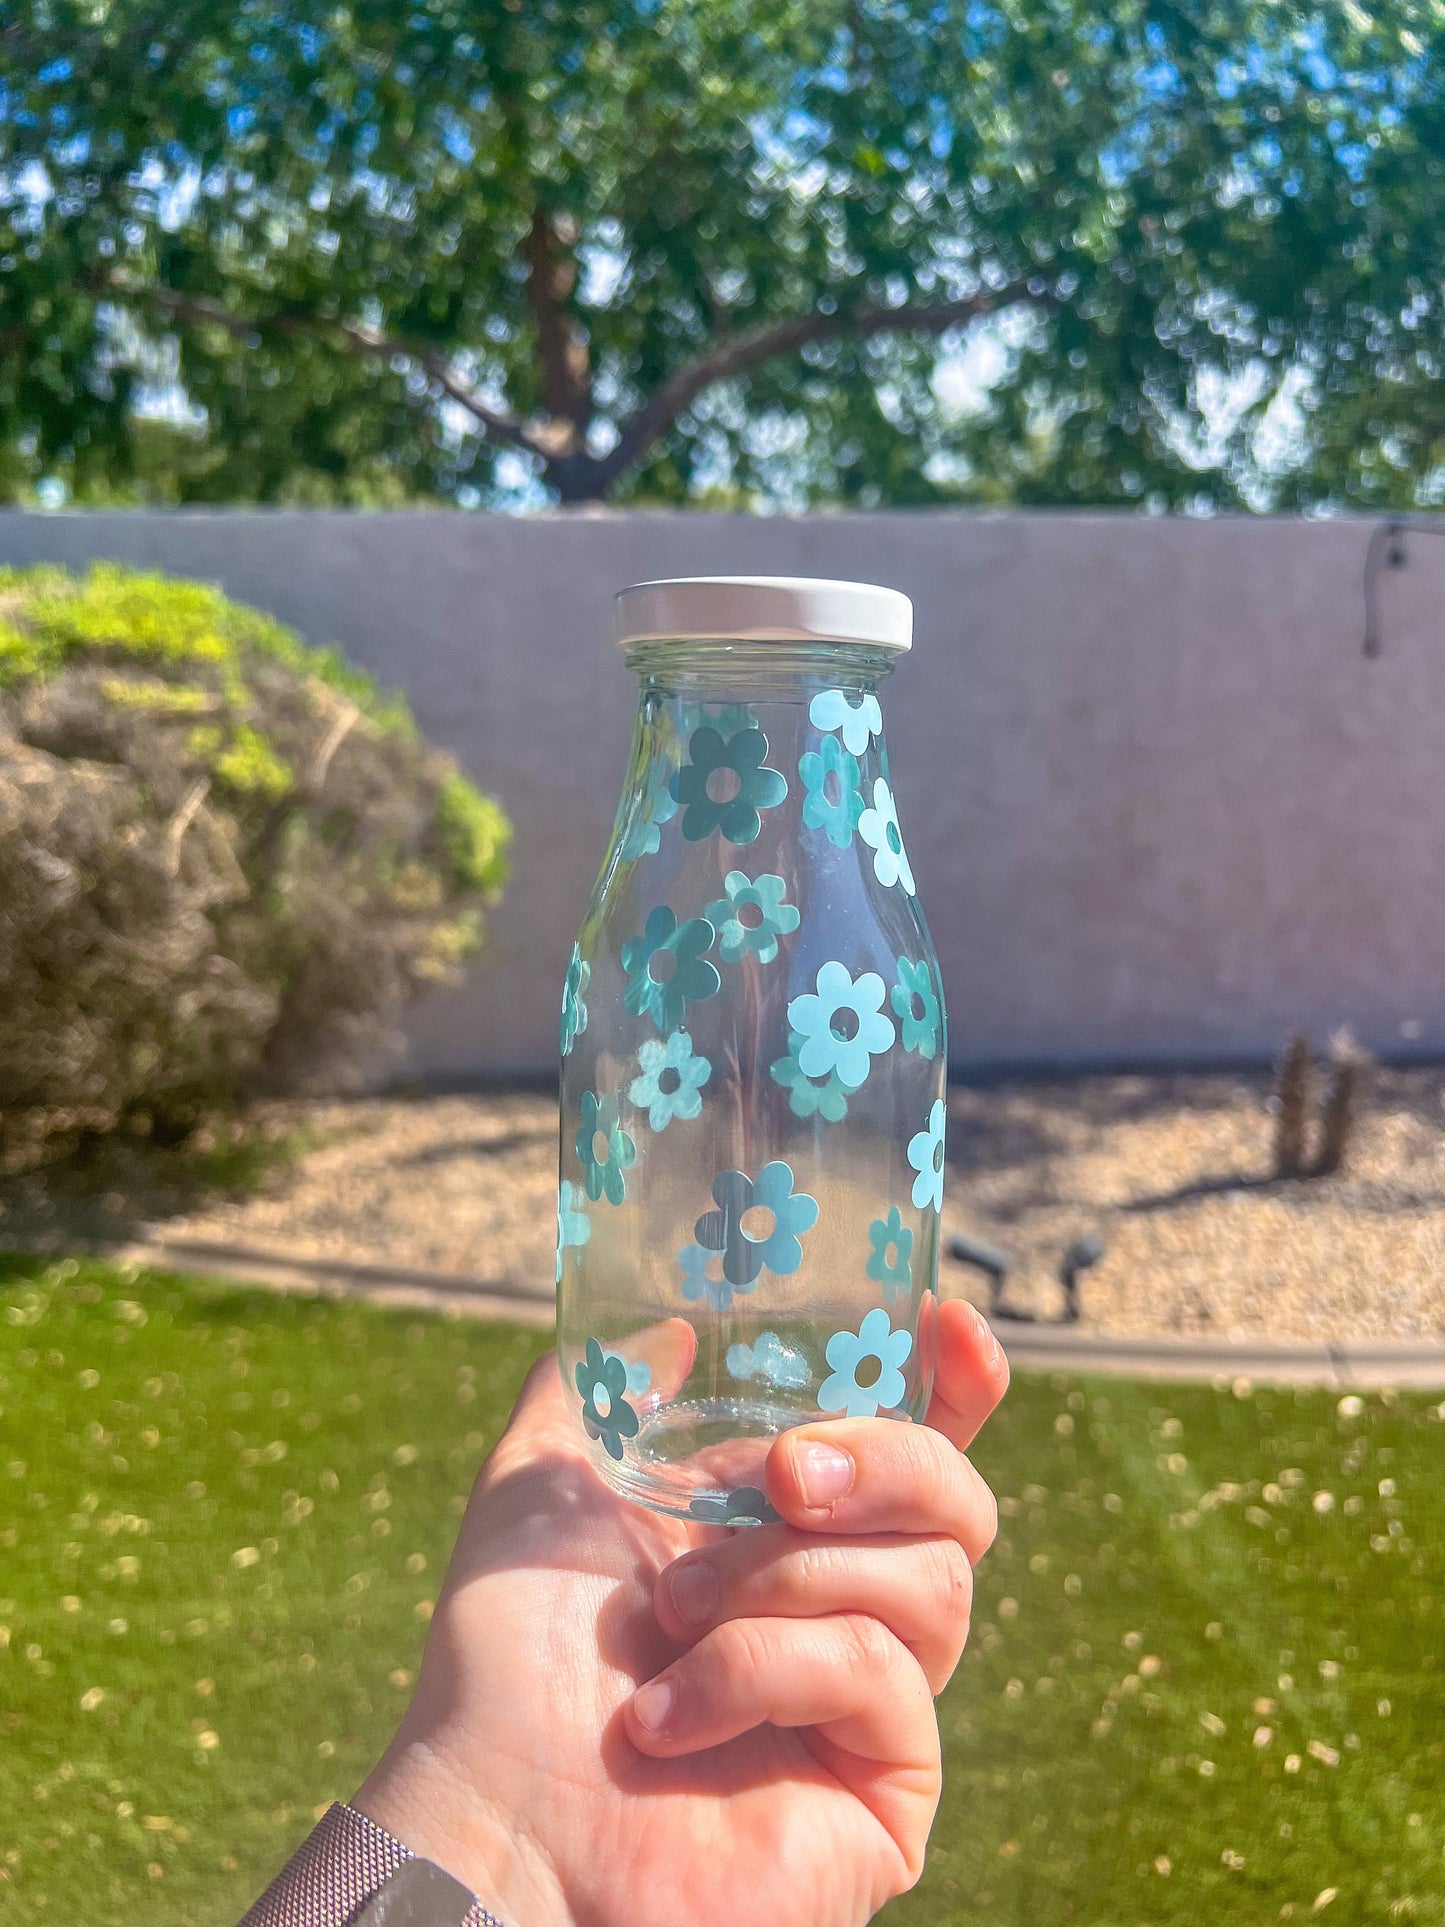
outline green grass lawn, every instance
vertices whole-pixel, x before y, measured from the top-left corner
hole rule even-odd
[[[0,1280],[0,1919],[107,1927],[229,1927],[324,1804],[353,1790],[402,1708],[468,1483],[541,1340],[534,1334],[67,1265],[46,1271],[9,1262]],[[892,1927],[1162,1927],[1300,1917],[1445,1923],[1445,1428],[1434,1400],[1037,1378],[1019,1382],[976,1455],[1004,1499],[1001,1540],[980,1574],[974,1644],[942,1707],[949,1776],[924,1884],[888,1913]]]

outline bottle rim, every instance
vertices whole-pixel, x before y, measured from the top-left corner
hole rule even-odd
[[[911,649],[913,612],[909,597],[883,585],[806,577],[699,576],[645,581],[624,587],[614,598],[613,640],[626,650],[648,642],[684,641],[698,643],[859,644],[900,655]]]

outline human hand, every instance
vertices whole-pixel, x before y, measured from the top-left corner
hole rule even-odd
[[[434,1618],[415,1696],[395,1739],[353,1803],[411,1847],[454,1873],[511,1927],[719,1927],[764,1914],[772,1927],[855,1927],[918,1878],[942,1780],[933,1700],[955,1669],[966,1637],[974,1566],[996,1529],[994,1498],[962,1453],[1005,1391],[1008,1367],[982,1316],[958,1300],[939,1307],[937,1383],[925,1426],[871,1418],[802,1425],[774,1441],[766,1463],[767,1492],[783,1523],[733,1532],[651,1514],[619,1498],[596,1474],[552,1357],[533,1368],[503,1437],[479,1474]]]

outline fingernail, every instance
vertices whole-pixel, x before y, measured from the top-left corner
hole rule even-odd
[[[672,1681],[664,1677],[649,1682],[637,1690],[633,1697],[633,1711],[637,1722],[650,1732],[660,1732],[666,1724],[671,1712],[675,1695]]]
[[[849,1489],[854,1475],[854,1462],[848,1453],[834,1446],[817,1441],[803,1441],[795,1449],[795,1464],[805,1503],[811,1509],[822,1509],[831,1504]]]
[[[668,1577],[668,1596],[674,1611],[684,1625],[700,1626],[710,1618],[718,1595],[718,1578],[710,1562],[705,1560],[685,1560],[673,1566]]]

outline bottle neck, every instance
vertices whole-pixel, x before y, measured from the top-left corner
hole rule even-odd
[[[760,702],[806,701],[821,690],[832,688],[871,693],[894,666],[896,653],[865,644],[729,640],[671,641],[642,642],[626,650],[625,661],[641,678],[645,692],[663,700],[750,700]]]

